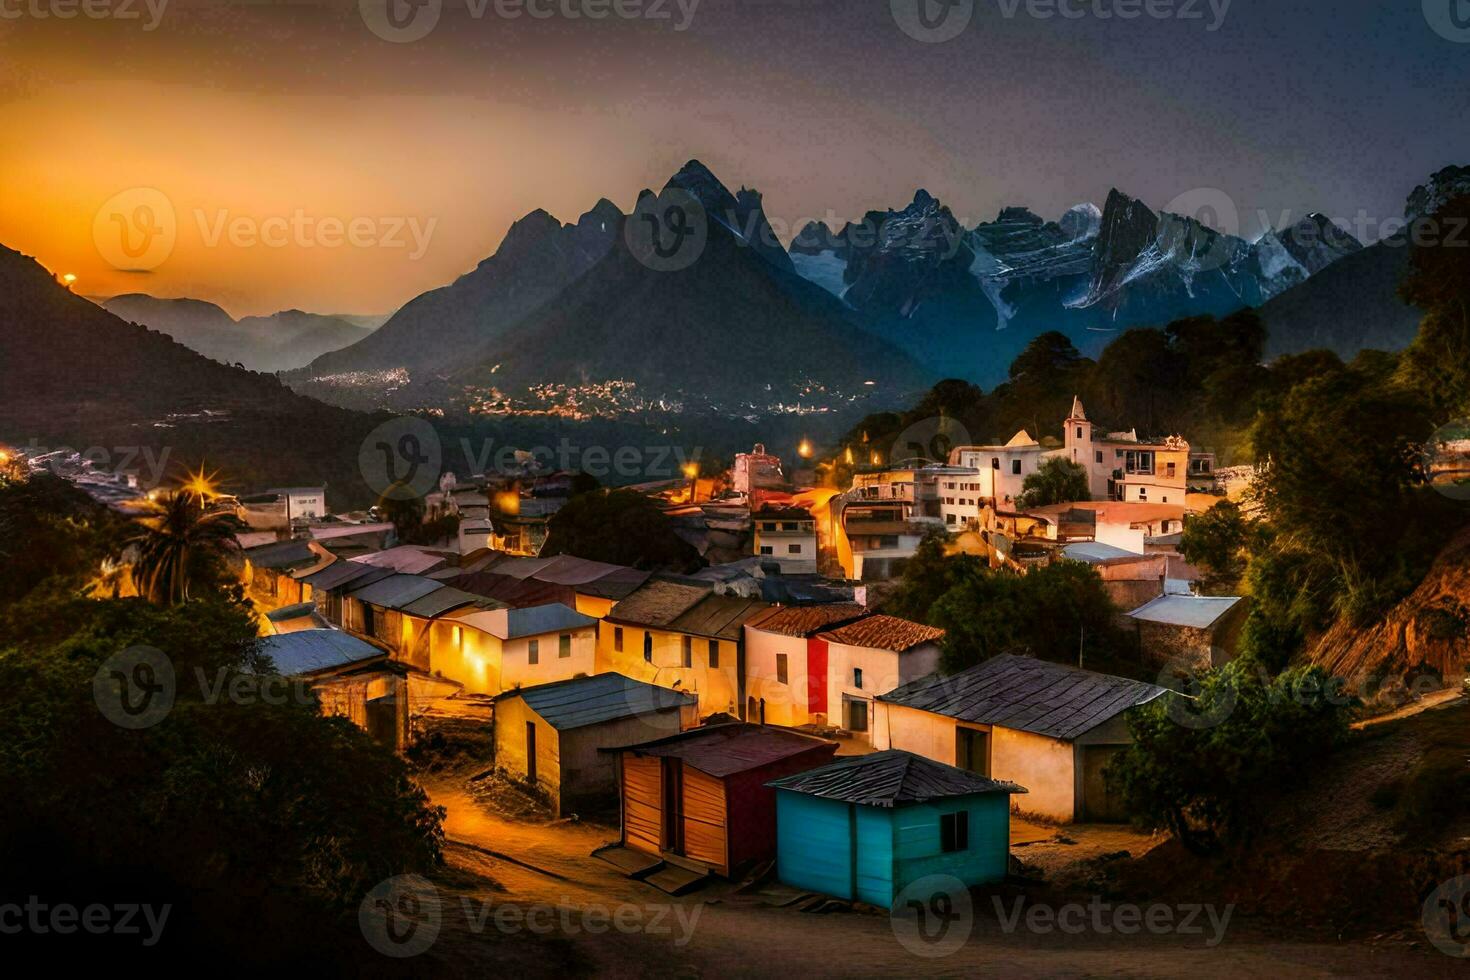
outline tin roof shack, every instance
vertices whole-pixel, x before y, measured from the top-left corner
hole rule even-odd
[[[397,659],[427,673],[432,671],[433,622],[436,618],[465,607],[486,608],[496,605],[494,601],[447,586],[436,580],[413,574],[391,574],[385,577],[349,591],[343,604],[343,627],[362,636],[371,638],[388,647]]]
[[[317,695],[324,715],[346,717],[378,741],[401,752],[408,742],[410,713],[407,672],[402,666],[392,663],[386,650],[336,629],[318,629],[261,637],[258,649],[270,657],[280,676],[305,682]]]
[[[829,711],[828,686],[828,641],[820,632],[858,620],[869,614],[863,606],[849,602],[817,605],[773,607],[745,621],[747,720],[793,727],[809,724],[826,725]]]
[[[496,765],[547,794],[558,816],[581,809],[594,810],[614,807],[618,796],[617,757],[602,750],[681,731],[697,724],[697,705],[694,697],[612,673],[555,682],[506,692],[495,700],[494,744]]]
[[[875,743],[881,748],[902,749],[985,776],[1023,782],[1031,790],[1024,804],[1030,813],[1062,822],[1123,820],[1126,816],[1116,799],[1109,795],[1101,773],[1113,756],[1131,742],[1124,713],[1166,693],[1164,687],[1016,655],[1002,655],[953,675],[928,677],[878,698]]]
[[[941,653],[939,645],[945,634],[943,630],[889,615],[873,615],[819,634],[827,645],[827,695],[830,715],[829,722],[861,739],[870,739],[873,728],[873,698],[902,685],[932,674],[938,669]]]
[[[1167,594],[1125,614],[1125,623],[1133,627],[1138,638],[1140,654],[1146,663],[1160,667],[1175,664],[1200,669],[1223,665],[1235,657],[1249,604],[1241,597],[1209,597]]]
[[[461,608],[435,621],[431,627],[430,668],[433,673],[461,683],[468,692],[496,694],[516,687],[540,685],[595,673],[597,620],[558,602],[537,607],[487,610],[473,606]]]
[[[263,614],[311,599],[311,589],[302,587],[302,579],[333,564],[337,559],[324,548],[312,541],[301,539],[290,539],[249,548],[243,552],[244,562],[242,578],[249,599]]]
[[[622,844],[626,847],[729,878],[753,865],[776,858],[775,792],[767,786],[770,781],[828,763],[837,749],[836,743],[785,730],[750,724],[711,725],[620,751]]]
[[[1008,872],[1011,796],[1027,790],[899,750],[851,757],[770,783],[777,793],[777,877],[789,885],[891,909],[898,896],[913,883],[936,874],[956,878],[967,887],[1002,880]]]

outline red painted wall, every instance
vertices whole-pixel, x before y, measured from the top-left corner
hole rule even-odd
[[[828,641],[819,637],[809,637],[807,643],[807,666],[808,692],[807,707],[809,712],[826,714],[828,710]]]
[[[836,745],[815,745],[812,749],[753,770],[733,775],[725,779],[727,807],[727,837],[731,869],[776,859],[776,843],[775,790],[765,786],[767,782],[829,764],[836,752]]]

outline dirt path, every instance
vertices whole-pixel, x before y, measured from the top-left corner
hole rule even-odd
[[[1220,931],[1202,913],[1186,935],[1176,930],[1120,935],[1110,907],[1076,933],[1037,917],[1048,913],[1017,892],[980,896],[971,911],[959,910],[927,940],[884,914],[861,912],[814,914],[769,906],[772,895],[742,895],[726,884],[678,899],[622,876],[589,853],[617,835],[612,829],[579,823],[523,824],[484,811],[457,783],[447,780],[427,787],[436,802],[446,807],[447,861],[460,890],[488,910],[491,929],[496,912],[506,915],[519,940],[529,931],[544,945],[546,971],[612,977],[662,975],[686,977],[777,976],[782,977],[980,975],[1071,977],[1115,976],[1318,977],[1402,975],[1462,977],[1463,962],[1401,946],[1336,945],[1276,940],[1245,923],[1227,920]],[[510,966],[497,956],[504,945],[458,923],[446,925],[445,944],[435,957],[448,973],[483,975],[484,969]],[[1075,834],[1091,839],[1086,850],[1126,850],[1139,836],[1120,828],[1107,828],[1121,837],[1076,827]],[[1026,826],[1018,834],[1034,841],[1021,850],[1081,848],[1051,840],[1056,831]],[[1068,922],[1073,927],[1090,915],[1080,906]],[[958,948],[937,956],[951,936]],[[1178,923],[1189,911],[1169,908]],[[1024,916],[1010,925],[1019,900]],[[445,904],[455,915],[463,902]]]
[[[1352,728],[1359,730],[1380,724],[1412,716],[1428,710],[1439,708],[1453,702],[1464,695],[1459,688],[1448,688],[1430,693],[1413,702],[1405,705],[1394,711],[1378,716],[1353,723]]]

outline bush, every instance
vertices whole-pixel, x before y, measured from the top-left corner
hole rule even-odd
[[[1224,844],[1249,840],[1262,826],[1269,806],[1285,787],[1305,780],[1347,735],[1349,713],[1356,704],[1321,668],[1295,668],[1271,680],[1258,663],[1245,658],[1195,677],[1189,691],[1165,696],[1129,713],[1129,727],[1135,741],[1110,764],[1105,777],[1142,824],[1166,828],[1189,849],[1204,854]]]

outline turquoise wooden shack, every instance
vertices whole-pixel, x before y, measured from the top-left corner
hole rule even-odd
[[[889,908],[907,885],[929,875],[948,875],[970,886],[1002,880],[1008,872],[1010,795],[1027,791],[1012,783],[994,780],[897,749],[868,755],[843,758],[831,764],[768,783],[777,790],[777,875],[790,886]]]

